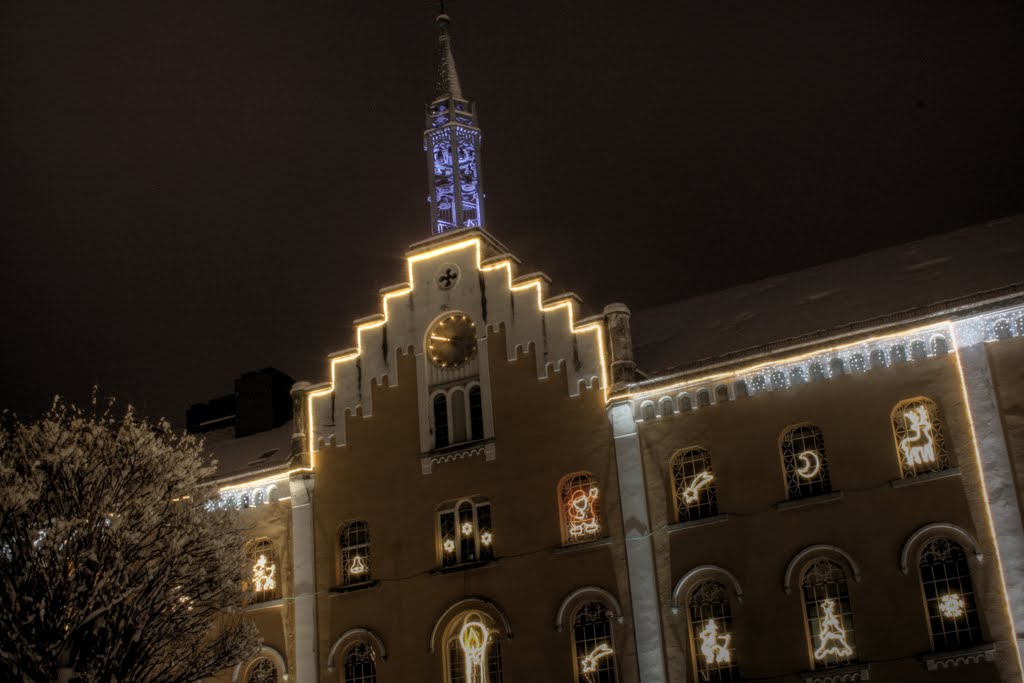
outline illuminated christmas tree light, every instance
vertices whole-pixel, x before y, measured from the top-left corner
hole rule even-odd
[[[830,656],[834,656],[841,659],[853,655],[853,649],[848,643],[846,631],[842,626],[839,619],[835,614],[835,601],[831,599],[826,599],[819,604],[824,613],[820,621],[819,647],[814,651],[814,655],[817,660],[823,660]]]

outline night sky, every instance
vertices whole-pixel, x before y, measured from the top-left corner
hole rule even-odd
[[[422,136],[424,104],[433,93],[436,29],[428,2],[166,2],[56,3],[25,1],[0,8],[0,301],[4,314],[0,408],[37,413],[55,393],[86,401],[92,388],[180,424],[188,404],[229,392],[238,373],[272,364],[299,379],[322,380],[326,353],[353,345],[351,319],[378,312],[377,289],[403,280],[403,249],[429,235]],[[590,313],[615,300],[637,309],[1024,211],[1023,2],[908,2],[476,2],[461,0],[450,5],[455,52],[465,93],[477,101],[484,133],[483,164],[489,229],[523,259],[526,270],[545,270],[554,280],[552,291],[576,290]]]

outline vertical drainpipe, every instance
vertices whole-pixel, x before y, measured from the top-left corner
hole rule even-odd
[[[319,676],[317,651],[318,644],[313,503],[314,472],[299,472],[290,477],[292,536],[294,645],[295,649],[294,676],[288,678],[298,683],[317,683]],[[294,385],[291,394],[294,404],[293,415],[292,462],[309,467],[312,463],[312,436],[305,433],[308,422],[306,392],[309,383],[301,382]]]
[[[641,449],[637,427],[629,400],[615,400],[614,394],[636,378],[629,321],[631,312],[624,304],[611,304],[603,310],[609,341],[611,396],[607,409],[613,432],[620,501],[623,522],[635,641],[641,683],[665,683],[667,679],[655,566]]]

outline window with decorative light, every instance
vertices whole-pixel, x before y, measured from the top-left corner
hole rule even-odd
[[[599,505],[599,488],[596,477],[588,472],[578,472],[565,476],[559,484],[560,513],[562,522],[563,544],[571,544],[585,542],[602,537],[603,533]]]
[[[828,493],[832,491],[823,435],[821,429],[814,425],[806,424],[796,426],[784,432],[780,440],[780,447],[788,499],[793,500],[807,498]]]
[[[616,683],[617,679],[614,643],[611,620],[611,613],[605,605],[597,601],[590,601],[579,606],[574,613],[573,626],[574,660],[578,683]]]
[[[940,421],[938,406],[929,399],[920,397],[900,402],[894,408],[891,415],[894,435],[902,477],[907,478],[924,472],[949,469],[948,455]]]
[[[438,512],[438,539],[442,568],[487,562],[494,558],[494,532],[492,528],[490,503],[485,497],[462,500],[442,506]]]
[[[852,613],[845,572],[838,564],[826,559],[819,559],[812,562],[804,571],[802,585],[808,639],[813,668],[824,668],[848,664],[856,660]]]
[[[724,585],[716,581],[706,580],[696,585],[690,593],[689,606],[691,649],[697,680],[712,683],[741,680],[733,641],[732,618],[728,593]]]
[[[705,449],[697,447],[680,451],[673,457],[671,465],[678,519],[681,522],[695,520],[718,515],[715,479],[712,469],[710,456]]]
[[[361,520],[357,520],[348,523],[343,526],[339,534],[341,582],[343,586],[354,585],[371,581],[372,577],[370,561],[370,537],[367,523]]]
[[[370,644],[359,641],[346,651],[343,668],[344,674],[343,683],[376,683],[376,655]]]
[[[258,658],[247,668],[244,680],[248,683],[278,683],[279,679],[279,674],[275,665],[270,659],[264,658]]]
[[[454,620],[448,630],[445,649],[446,657],[446,674],[448,683],[503,683],[501,648],[501,634],[494,626],[493,621],[489,616],[481,612],[471,611],[461,615]]]
[[[980,644],[982,639],[979,617],[966,553],[960,545],[951,539],[941,537],[928,542],[921,550],[919,568],[928,619],[929,629],[934,649],[940,651],[956,650]]]
[[[277,599],[279,595],[279,578],[276,557],[273,544],[269,539],[263,538],[250,542],[246,553],[247,563],[246,574],[247,578],[243,583],[244,588],[251,594],[254,602],[260,602]]]

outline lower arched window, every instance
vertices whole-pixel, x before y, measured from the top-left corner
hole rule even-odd
[[[344,660],[344,683],[376,683],[376,657],[372,648],[366,643],[358,642],[347,651]]]
[[[248,683],[278,683],[279,679],[279,673],[275,665],[270,659],[260,658],[255,661],[248,669],[244,680]]]
[[[740,679],[733,638],[732,618],[727,590],[723,584],[708,579],[698,584],[691,593],[689,604],[691,641],[694,665],[697,673],[696,680],[703,682],[736,681]]]
[[[576,611],[573,622],[573,634],[576,670],[578,683],[617,683],[614,643],[610,614],[606,606],[596,600],[582,604]]]
[[[829,560],[821,559],[815,561],[805,570],[802,585],[809,644],[815,668],[822,668],[847,664],[857,659],[853,629],[853,621],[845,573],[839,565]]]
[[[935,649],[940,651],[961,649],[979,644],[981,640],[981,632],[974,591],[966,554],[959,544],[947,538],[937,538],[926,544],[922,549],[919,566],[926,605],[930,632]]]
[[[458,618],[450,629],[445,649],[447,679],[448,683],[503,683],[500,633],[493,626],[490,617],[478,612],[469,612]]]

